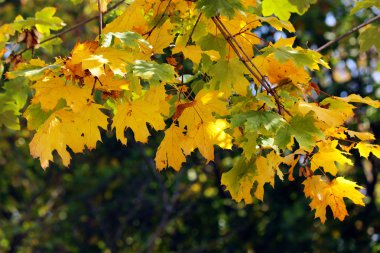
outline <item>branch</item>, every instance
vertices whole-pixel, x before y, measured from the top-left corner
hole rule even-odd
[[[315,51],[319,52],[330,46],[335,43],[343,39],[356,32],[360,29],[378,20],[380,20],[380,14],[376,16],[357,26],[353,28],[347,32],[339,36],[335,39],[328,42],[316,50]]]
[[[170,6],[172,0],[169,0],[168,4],[167,5],[162,14],[154,26],[147,32],[143,34],[143,36],[147,36],[148,39],[152,33],[157,27],[165,16],[166,13]]]
[[[202,12],[201,12],[198,17],[192,29],[187,42],[186,45],[187,46],[189,46],[190,45],[192,41],[192,37],[195,30],[199,22],[202,15]]]
[[[99,44],[101,40],[101,36],[103,29],[103,16],[101,4],[100,0],[98,0],[98,8],[99,24]]]
[[[269,94],[273,96],[276,102],[278,108],[278,112],[280,115],[284,111],[290,115],[291,115],[284,107],[280,101],[276,91],[273,90],[264,75],[260,71],[257,67],[252,61],[249,56],[235,38],[228,30],[224,25],[221,20],[217,17],[211,17],[212,21],[214,22],[218,29],[221,33],[230,46],[235,52],[241,61],[245,66],[249,72],[253,75],[253,77],[257,79]],[[253,70],[256,69],[257,73]]]
[[[91,17],[80,22],[79,23],[59,32],[53,36],[50,37],[44,40],[43,40],[39,43],[36,45],[40,45],[45,43],[49,41],[59,37],[80,27],[90,22],[99,18],[99,15],[94,15],[96,16]],[[120,6],[121,4],[125,2],[125,0],[121,0],[111,7],[105,12],[102,14],[106,14]],[[14,55],[15,56],[20,55],[25,52],[30,50],[33,48],[27,48],[23,50]]]

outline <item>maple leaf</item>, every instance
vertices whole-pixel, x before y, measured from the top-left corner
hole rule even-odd
[[[247,71],[242,63],[236,58],[228,61],[224,60],[220,60],[215,64],[211,66],[208,70],[208,74],[213,78],[209,83],[211,89],[216,90],[223,92],[226,97],[229,97],[234,90],[238,94],[242,95],[246,95],[249,87],[250,83],[245,76],[247,73]]]
[[[158,96],[164,96],[164,93],[157,93],[157,90],[152,89],[147,91],[144,95],[137,99],[133,101],[129,101],[118,103],[115,110],[115,114],[113,118],[112,128],[116,128],[116,136],[123,144],[127,144],[127,139],[125,138],[124,131],[127,128],[131,128],[134,133],[135,140],[143,143],[147,142],[150,135],[146,124],[149,123],[153,128],[157,130],[161,130],[165,128],[165,123],[162,115],[160,109],[160,103],[165,103],[165,98],[158,100],[150,100],[150,94]]]
[[[314,175],[314,176],[307,178],[303,183],[305,187],[304,190],[306,196],[312,199],[310,206],[311,208],[316,210],[315,217],[320,219],[323,224],[326,219],[326,209],[328,205],[331,208],[334,218],[338,218],[339,220],[343,221],[348,214],[346,208],[343,198],[347,198],[352,199],[353,203],[364,206],[363,197],[365,196],[356,188],[363,189],[354,182],[347,180],[342,177],[336,178],[330,182],[326,181],[322,176],[318,175]]]
[[[173,124],[165,132],[165,136],[158,148],[155,159],[157,169],[160,170],[167,168],[169,166],[178,171],[180,170],[181,166],[186,160],[185,156],[182,149],[185,149],[184,145],[186,145],[185,135],[183,133],[183,129],[180,128]]]
[[[222,93],[210,91],[201,90],[194,99],[192,106],[187,107],[178,119],[180,127],[187,129],[187,134],[191,140],[188,143],[187,150],[183,150],[188,154],[195,149],[198,148],[201,154],[209,161],[214,159],[214,149],[213,144],[218,145],[223,148],[229,149],[232,145],[231,140],[231,136],[223,131],[229,127],[228,121],[221,119],[217,119],[213,116],[213,112],[218,112],[219,114],[223,114],[227,113],[225,102],[222,102],[218,97],[222,96]]]
[[[88,149],[92,149],[96,147],[96,142],[100,140],[99,127],[106,129],[108,124],[107,117],[99,109],[104,108],[101,106],[90,102],[83,107],[81,111],[77,112],[64,108],[52,113],[42,125],[38,129],[29,145],[31,154],[35,158],[39,158],[41,163],[42,168],[47,168],[49,164],[49,161],[53,161],[52,153],[55,149],[62,160],[63,165],[68,166],[70,162],[71,157],[67,150],[69,146],[74,153],[82,152],[86,145]]]
[[[369,154],[371,153],[377,157],[380,158],[380,146],[375,144],[372,144],[364,142],[360,142],[356,144],[354,148],[359,150],[360,156],[364,157],[368,159]]]
[[[313,111],[318,119],[326,124],[326,128],[336,127],[342,124],[347,120],[353,116],[354,114],[353,110],[355,107],[345,102],[340,101],[335,99],[327,98],[320,103],[320,105],[328,107],[329,108],[324,108],[315,103],[307,103],[303,101],[299,101],[299,110],[304,114],[308,113],[311,111]]]
[[[249,162],[251,161],[246,161],[245,157],[241,156],[234,165],[232,169],[227,172],[223,173],[221,179],[221,184],[226,186],[226,190],[230,192],[231,196],[235,201],[240,202],[244,199],[245,204],[249,204],[253,202],[253,198],[252,197],[251,192],[254,182],[254,177],[256,170],[255,163]]]
[[[309,150],[313,148],[316,142],[316,138],[323,138],[323,134],[320,129],[315,126],[315,120],[312,114],[310,113],[304,116],[300,115],[295,115],[288,124],[286,124],[280,129],[279,129],[275,138],[275,144],[279,146],[282,149],[286,148],[291,141],[293,135],[297,141],[302,148]]]
[[[278,175],[281,180],[283,180],[283,174],[279,168],[279,164],[282,163],[282,157],[276,154],[275,151],[271,151],[266,157],[260,156],[257,158],[255,163],[257,168],[257,174],[253,178],[258,184],[256,190],[254,194],[256,198],[262,201],[263,201],[264,193],[264,186],[267,182],[268,183],[273,187],[274,187],[274,178],[276,174]]]
[[[335,148],[338,144],[337,139],[332,141],[321,142],[317,142],[318,152],[314,154],[311,163],[311,170],[314,171],[322,166],[324,171],[329,173],[334,176],[337,174],[338,169],[335,163],[336,162],[342,165],[346,164],[353,165],[352,161],[345,156],[344,156],[342,151]]]
[[[243,9],[243,6],[239,0],[215,0],[211,2],[206,0],[201,0],[197,1],[197,8],[204,12],[205,14],[208,18],[220,15],[223,15],[231,19],[234,15],[236,10],[237,11]]]
[[[71,107],[73,110],[78,111],[85,105],[90,101],[92,101],[91,92],[91,87],[87,87],[79,88],[78,86],[67,84],[62,78],[55,76],[45,76],[45,77],[37,81],[32,86],[36,93],[32,99],[32,104],[36,104],[40,103],[42,109],[46,111],[54,109],[58,103],[60,99],[65,99],[67,106]]]
[[[103,33],[116,32],[122,32],[131,31],[142,34],[147,31],[148,27],[148,23],[144,16],[144,6],[147,2],[144,0],[138,0],[131,3],[123,13],[110,23],[104,28]]]

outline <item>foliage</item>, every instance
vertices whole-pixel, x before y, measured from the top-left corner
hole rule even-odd
[[[331,207],[334,217],[342,220],[348,215],[343,198],[350,198],[355,204],[364,205],[364,197],[357,184],[341,177],[338,165],[353,164],[348,157],[358,150],[364,158],[371,153],[380,158],[379,146],[370,143],[375,139],[372,133],[351,131],[344,124],[354,116],[354,108],[358,103],[380,108],[380,102],[354,94],[343,98],[330,95],[323,97],[317,83],[311,81],[310,72],[330,67],[319,52],[295,45],[295,36],[272,43],[255,34],[265,23],[280,31],[295,32],[294,26],[288,21],[292,13],[303,14],[315,1],[297,1],[263,0],[261,4],[254,1],[224,0],[213,1],[137,0],[131,2],[122,13],[106,26],[96,40],[76,43],[69,56],[58,57],[50,64],[38,58],[22,59],[22,53],[45,46],[49,51],[52,45],[40,42],[50,37],[51,30],[59,30],[65,25],[60,18],[54,16],[55,8],[47,7],[36,13],[34,18],[17,17],[14,22],[1,26],[0,51],[5,61],[0,64],[6,68],[4,90],[0,97],[2,124],[13,129],[19,128],[19,117],[29,92],[26,80],[31,82],[32,97],[23,114],[27,121],[28,130],[36,132],[29,145],[31,155],[39,160],[45,170],[54,159],[53,152],[57,153],[63,165],[69,166],[73,154],[96,148],[102,132],[115,130],[116,138],[126,145],[125,130],[133,130],[135,141],[147,143],[148,137],[164,130],[164,137],[156,152],[156,167],[160,170],[171,167],[178,171],[195,149],[208,161],[214,161],[214,147],[241,150],[241,156],[230,171],[223,173],[220,180],[237,202],[253,203],[252,193],[258,199],[264,199],[264,187],[268,182],[273,188],[276,176],[283,181],[286,173],[290,181],[294,179],[294,169],[297,164],[302,175],[305,195],[311,199],[311,207],[316,210],[315,216],[325,222],[327,205]],[[377,43],[374,33],[379,29],[373,25],[362,32],[359,39],[362,52],[369,49]],[[18,53],[13,53],[12,44],[23,43],[26,49]],[[356,9],[371,7],[370,0],[357,3]],[[102,1],[101,11],[106,12],[107,1]]]

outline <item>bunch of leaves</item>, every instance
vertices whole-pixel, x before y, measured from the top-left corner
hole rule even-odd
[[[294,45],[295,38],[281,39],[275,43],[266,41],[255,34],[255,30],[267,24],[280,31],[294,32],[294,28],[288,20],[291,13],[303,14],[314,1],[263,0],[261,4],[245,0],[192,1],[172,0],[136,0],[131,3],[122,14],[104,28],[99,40],[77,43],[69,56],[56,58],[54,63],[46,63],[39,59],[15,65],[12,71],[7,72],[7,78],[25,77],[31,81],[32,98],[23,114],[27,121],[28,129],[36,132],[29,145],[32,157],[39,158],[44,169],[54,160],[53,153],[57,153],[65,166],[69,166],[72,154],[94,149],[101,138],[102,131],[115,131],[117,139],[127,146],[126,130],[131,129],[137,142],[147,143],[150,135],[164,130],[164,136],[157,150],[155,161],[158,171],[170,167],[178,171],[189,155],[196,150],[209,162],[214,160],[214,145],[224,149],[241,149],[241,156],[230,171],[223,173],[221,182],[237,202],[253,203],[253,196],[263,201],[264,195],[264,186],[269,183],[274,188],[275,177],[294,181],[294,169],[298,169],[300,178],[304,178],[304,193],[312,200],[310,206],[317,211],[315,215],[324,222],[326,218],[326,207],[330,207],[335,218],[343,220],[347,214],[344,198],[350,198],[355,204],[364,205],[361,187],[339,175],[339,166],[353,165],[349,155],[356,149],[366,158],[371,153],[380,158],[379,146],[369,143],[374,140],[373,134],[355,132],[345,127],[345,122],[354,116],[355,103],[364,103],[379,109],[380,102],[353,94],[344,98],[329,96],[318,102],[316,97],[322,97],[317,84],[311,81],[310,72],[329,67],[318,52]],[[185,70],[184,65],[190,61],[192,70]],[[47,33],[53,27],[44,27],[43,32]]]

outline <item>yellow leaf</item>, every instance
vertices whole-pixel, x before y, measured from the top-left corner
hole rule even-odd
[[[314,176],[307,178],[303,183],[305,187],[304,189],[305,195],[311,199],[310,207],[316,210],[315,217],[320,218],[322,223],[324,223],[326,219],[326,209],[328,205],[331,208],[334,218],[338,218],[339,220],[343,221],[348,214],[346,208],[343,198],[349,198],[356,204],[364,206],[363,200],[364,196],[357,188],[362,189],[362,188],[354,182],[347,180],[342,177],[339,177],[329,182],[320,175],[314,175]]]
[[[41,103],[41,108],[46,111],[54,109],[60,99],[65,99],[67,106],[71,107],[75,111],[79,111],[82,107],[88,103],[88,101],[92,101],[91,91],[91,87],[85,86],[81,88],[70,84],[66,84],[62,78],[55,76],[46,76],[38,81],[31,86],[36,92],[32,100],[32,104],[36,104]]]
[[[294,62],[290,60],[286,62],[280,63],[275,57],[273,53],[265,57],[261,56],[256,56],[253,61],[264,73],[263,74],[269,78],[270,83],[275,84],[279,84],[285,80],[289,80],[300,89],[304,89],[309,85],[310,77],[306,70],[302,67],[297,67]]]
[[[173,124],[165,132],[165,136],[158,148],[155,159],[157,169],[160,170],[167,168],[169,166],[178,171],[180,170],[181,166],[186,160],[185,156],[183,153],[182,148],[185,143],[185,137],[183,133],[183,129],[180,128]]]
[[[362,142],[358,142],[360,143],[356,144],[354,148],[359,150],[360,156],[365,157],[367,160],[370,153],[371,153],[377,157],[380,158],[380,146],[378,145]]]
[[[336,98],[338,99],[346,102],[357,103],[362,103],[367,104],[371,106],[376,108],[380,108],[380,101],[374,100],[368,97],[363,98],[359,95],[355,94],[352,94],[348,96],[343,98]]]
[[[371,133],[367,132],[355,132],[357,131],[346,130],[346,131],[351,138],[356,137],[363,141],[366,141],[375,140],[375,136]]]
[[[96,82],[94,76],[88,76],[84,78],[84,82],[88,87],[92,87],[95,83],[95,89],[107,92],[115,91],[130,90],[129,87],[129,81],[128,81],[124,78],[120,78],[116,77],[112,71],[108,69],[106,70],[105,71],[105,75],[101,75]]]
[[[159,95],[155,89],[151,89],[145,93],[145,95],[131,102],[122,102],[117,105],[115,114],[113,120],[112,128],[116,128],[116,136],[123,144],[127,144],[127,140],[124,135],[124,130],[127,128],[131,128],[134,133],[135,140],[141,142],[146,143],[150,134],[146,124],[149,123],[153,128],[157,130],[161,130],[165,128],[165,123],[160,111],[160,104],[157,103],[157,100],[151,101],[145,97],[150,97],[151,94]]]
[[[217,92],[201,90],[194,99],[194,102],[191,106],[187,107],[178,119],[180,127],[184,129],[186,127],[189,138],[188,144],[185,150],[185,154],[188,154],[198,147],[201,154],[209,161],[214,159],[214,151],[213,144],[218,145],[223,148],[228,149],[232,147],[232,137],[223,131],[229,127],[229,125],[225,119],[217,119],[213,116],[213,112],[218,112],[219,114],[223,114],[227,113],[226,107],[226,103],[217,97],[222,95]]]
[[[105,70],[104,66],[108,65],[115,75],[119,75],[123,76],[126,72],[126,68],[127,64],[134,61],[134,57],[131,51],[127,51],[114,48],[98,47],[93,54],[88,55],[84,56],[81,60],[83,69],[88,69],[93,76],[99,77],[105,74]]]
[[[169,47],[171,43],[172,43],[174,39],[174,35],[172,33],[173,25],[168,18],[162,26],[155,27],[151,34],[148,34],[146,39],[153,47],[152,53],[157,54],[162,54],[164,53],[163,49]]]
[[[326,124],[325,128],[330,128],[338,126],[343,124],[346,120],[350,118],[354,115],[353,110],[354,106],[347,103],[343,103],[337,100],[331,99],[324,99],[325,105],[329,105],[329,109],[323,108],[319,106],[315,103],[309,103],[302,101],[299,102],[299,109],[303,114],[307,114],[308,112],[313,111],[316,115],[318,119]]]
[[[219,59],[220,57],[219,53],[217,51],[213,50],[203,51],[200,47],[199,45],[181,46],[180,45],[175,47],[174,48],[172,52],[175,54],[181,52],[184,54],[185,58],[188,58],[194,62],[192,63],[197,63],[198,65],[201,59],[202,55],[202,54],[206,54],[210,56],[211,58],[211,60],[215,61]]]
[[[334,176],[336,175],[338,170],[335,162],[336,162],[342,165],[346,164],[351,165],[353,164],[351,160],[344,156],[342,151],[335,148],[338,144],[338,140],[329,141],[329,140],[325,142],[321,142],[317,143],[318,148],[318,152],[312,156],[311,165],[312,172],[316,170],[320,167],[322,167],[324,171],[329,173]]]
[[[263,201],[264,193],[264,185],[269,182],[271,186],[274,187],[274,178],[276,173],[279,176],[282,181],[283,179],[283,174],[279,168],[280,163],[282,163],[283,159],[283,158],[275,153],[275,151],[273,151],[266,156],[268,157],[259,156],[256,161],[257,173],[257,174],[253,179],[258,182],[257,188],[254,194],[256,198],[261,200],[262,201]]]
[[[53,161],[52,151],[56,150],[62,161],[65,166],[69,165],[71,157],[67,150],[67,145],[75,153],[83,152],[84,148],[92,149],[96,147],[96,143],[101,140],[99,129],[99,127],[106,129],[108,124],[107,117],[99,109],[104,108],[99,105],[91,102],[82,107],[82,110],[75,112],[66,108],[61,109],[53,113],[37,131],[29,145],[31,154],[35,158],[39,158],[42,166],[44,169],[48,167],[49,161]]]
[[[137,0],[130,4],[124,12],[123,14],[118,17],[110,23],[104,28],[103,33],[116,32],[121,32],[132,31],[137,33],[142,34],[147,31],[148,27],[148,23],[144,16],[144,8],[145,0]]]

